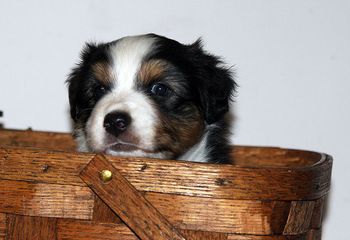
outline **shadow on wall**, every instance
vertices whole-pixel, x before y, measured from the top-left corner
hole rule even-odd
[[[4,127],[2,126],[4,126],[2,122],[0,120],[0,129]],[[3,113],[0,109],[0,119],[3,115]]]
[[[71,117],[70,110],[70,106],[67,106],[66,111],[66,118],[67,120],[65,121],[69,122],[69,132],[73,132],[74,130],[74,122],[72,118]]]

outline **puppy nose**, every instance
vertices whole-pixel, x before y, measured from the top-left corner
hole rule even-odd
[[[110,112],[112,113],[108,113],[105,117],[103,125],[106,131],[111,134],[115,136],[117,136],[126,130],[128,126],[131,122],[131,118],[130,115],[124,112]]]

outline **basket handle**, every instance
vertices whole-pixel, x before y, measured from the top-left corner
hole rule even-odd
[[[80,173],[80,178],[106,203],[128,226],[140,239],[145,240],[159,239],[160,240],[186,240],[150,202],[145,199],[141,193],[136,190],[134,186],[130,184],[112,164],[102,155],[96,155]]]

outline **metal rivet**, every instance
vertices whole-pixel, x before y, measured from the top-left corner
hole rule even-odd
[[[111,171],[109,170],[102,170],[100,173],[100,179],[105,183],[109,182],[112,178],[113,175]]]

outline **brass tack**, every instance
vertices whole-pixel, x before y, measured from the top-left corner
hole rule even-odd
[[[111,171],[109,170],[102,170],[100,173],[100,179],[105,183],[109,182],[112,178],[113,175]]]

